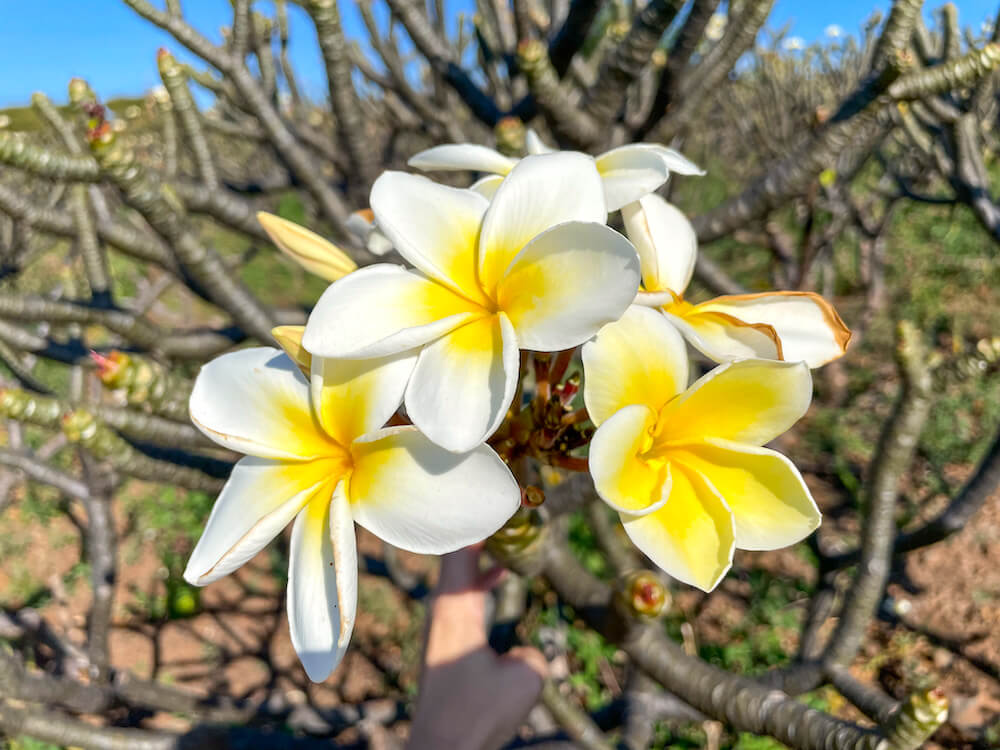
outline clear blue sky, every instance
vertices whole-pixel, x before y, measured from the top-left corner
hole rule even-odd
[[[159,82],[154,56],[158,47],[165,46],[183,59],[183,49],[165,34],[137,16],[119,0],[0,0],[4,18],[0,26],[0,106],[27,103],[33,91],[40,90],[59,102],[66,99],[66,82],[75,75],[87,79],[103,98],[142,93]],[[850,33],[857,30],[875,7],[886,9],[889,0],[778,0],[769,25],[779,27],[791,20],[791,33],[809,40],[820,37],[828,24],[838,24]],[[311,96],[322,97],[325,85],[314,38],[309,23],[298,8],[290,5],[291,53],[304,88]],[[221,41],[220,27],[230,22],[230,0],[185,0],[184,9],[189,21],[215,41]],[[997,0],[957,0],[963,24],[976,27],[996,10]],[[344,1],[345,26],[350,35],[364,35],[354,5]],[[448,12],[453,15],[472,6],[471,0],[446,0]],[[273,8],[270,2],[257,2],[257,7],[270,14]],[[935,9],[940,3],[929,0],[928,9]]]

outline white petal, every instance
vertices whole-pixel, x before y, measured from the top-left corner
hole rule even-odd
[[[192,585],[206,585],[241,567],[282,531],[308,501],[330,491],[335,480],[317,467],[322,461],[303,464],[248,457],[237,463],[214,505],[203,533],[191,555],[183,576]]]
[[[830,303],[817,294],[808,292],[775,292],[771,293],[726,296],[698,305],[696,309],[726,314],[750,324],[764,324],[772,327],[780,340],[783,360],[791,361],[804,361],[813,369],[845,354],[851,336],[850,332]]]
[[[509,469],[490,447],[481,444],[470,453],[458,454],[441,449],[411,426],[386,429],[354,444],[355,468],[350,481],[349,490],[355,521],[379,537],[400,549],[427,554],[443,554],[485,539],[501,527],[520,506],[520,490]]]
[[[555,152],[555,150],[544,143],[533,128],[528,128],[525,133],[525,149],[528,155],[535,155]]]
[[[633,305],[626,310],[621,319],[603,327],[594,339],[583,346],[582,355],[584,370],[584,400],[591,420],[599,426],[622,408],[636,404],[644,405],[656,413],[672,398],[686,389],[689,376],[689,364],[685,342],[659,311]]]
[[[670,468],[665,462],[649,462],[644,457],[656,419],[656,413],[647,407],[639,404],[621,408],[599,426],[591,441],[589,455],[589,469],[594,481],[595,488],[602,499],[615,510],[638,517],[658,510],[667,500],[671,488]]]
[[[512,262],[497,288],[497,303],[510,319],[522,348],[540,351],[564,350],[579,345],[595,334],[602,326],[619,318],[635,298],[640,276],[638,257],[632,245],[621,235],[601,223],[567,222],[543,233],[530,242]]]
[[[327,357],[365,358],[391,355],[420,346],[439,337],[458,326],[482,314],[480,308],[441,285],[396,265],[378,264],[363,268],[331,284],[319,299],[308,320],[302,341],[303,347],[313,355]]]
[[[713,361],[721,363],[746,358],[783,359],[780,340],[772,327],[765,324],[749,324],[727,315],[701,311],[697,305],[683,317],[664,311],[664,315],[681,333],[692,346]]]
[[[670,172],[683,175],[696,176],[703,176],[706,172],[676,150],[657,144],[644,143],[635,145],[649,150],[658,154]]]
[[[507,316],[501,313],[465,325],[424,348],[420,355],[406,391],[406,409],[409,417],[432,441],[449,450],[460,452],[468,451],[488,438],[497,428],[507,412],[516,387],[519,371],[518,342]]]
[[[627,236],[635,245],[641,259],[643,287],[648,291],[670,291],[679,296],[684,292],[693,274],[697,255],[697,237],[689,221],[679,210],[657,195],[648,195],[621,208]]]
[[[446,144],[430,148],[415,155],[408,161],[408,165],[416,169],[449,171],[458,170],[489,172],[504,175],[512,169],[516,161],[501,154],[493,149],[477,144],[463,143],[465,144]]]
[[[519,162],[500,186],[484,218],[479,243],[479,279],[486,293],[492,292],[517,254],[537,235],[559,224],[570,221],[605,223],[607,212],[600,178],[592,157],[576,152],[560,152],[526,157]]]
[[[479,179],[470,186],[469,189],[478,193],[483,196],[488,200],[492,200],[503,181],[504,177],[499,175],[489,175]]]
[[[474,191],[441,185],[419,175],[389,171],[382,174],[373,184],[370,201],[376,224],[401,255],[423,273],[460,294],[481,304],[485,302],[476,277],[476,244],[482,219],[489,203],[483,196]]]
[[[383,426],[401,405],[406,386],[416,362],[416,353],[404,353],[382,358],[359,360],[334,359],[315,357],[312,362],[311,385],[312,397],[319,420],[325,431],[342,445],[347,446],[356,438]]]
[[[310,679],[316,683],[325,680],[340,662],[349,642],[356,616],[358,571],[355,532],[343,482],[338,485],[331,502],[313,501],[296,516],[291,538],[288,573],[287,609],[292,643]]]
[[[629,144],[608,151],[596,158],[597,168],[601,175],[604,188],[608,212],[614,211],[651,193],[665,183],[669,176],[669,170],[662,157],[655,151],[645,148],[638,144]]]
[[[225,354],[204,365],[195,381],[189,404],[192,422],[213,441],[238,452],[266,458],[305,460],[329,454],[330,440],[320,429],[311,412],[308,384],[295,363],[284,353],[272,348],[251,348]]]

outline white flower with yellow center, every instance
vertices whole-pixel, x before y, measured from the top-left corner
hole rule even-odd
[[[593,159],[603,185],[607,211],[612,212],[654,191],[665,183],[671,173],[700,175],[705,173],[677,151],[657,144],[645,143],[632,143],[610,150]],[[492,173],[476,182],[472,188],[489,197],[498,189],[505,175],[509,174],[518,161],[487,147],[474,144],[446,144],[421,151],[408,161],[409,166],[423,170],[458,171],[472,171]],[[525,145],[529,155],[552,153],[551,149],[542,142],[534,131],[529,129],[526,134]]]
[[[682,297],[693,275],[698,248],[694,229],[682,212],[657,195],[649,195],[621,209],[626,231],[641,258],[643,293],[638,296],[641,303],[658,307],[695,348],[716,362],[749,357],[805,362],[813,369],[845,354],[851,334],[831,304],[816,293],[791,291],[721,296],[696,305],[688,302]]]
[[[380,429],[399,406],[414,357],[399,356],[367,361],[311,360],[311,383],[287,355],[272,348],[252,348],[221,356],[201,368],[189,402],[192,420],[212,441],[248,455],[237,463],[214,506],[204,532],[190,558],[183,577],[193,585],[205,585],[239,568],[294,520],[289,556],[287,608],[292,643],[310,679],[321,682],[336,667],[347,647],[355,619],[357,599],[357,559],[354,522],[396,547],[420,553],[442,554],[484,539],[498,529],[518,508],[521,493],[508,468],[490,448],[482,445],[464,456],[443,450],[411,426]]]
[[[632,306],[620,321],[607,325],[583,349],[585,405],[597,429],[590,446],[589,467],[600,497],[619,512],[626,532],[639,549],[674,578],[708,591],[715,587],[731,565],[734,547],[751,550],[775,550],[802,540],[820,524],[820,514],[797,469],[783,455],[761,446],[785,431],[807,410],[812,394],[810,373],[805,364],[749,359],[722,364],[688,387],[688,361],[682,337],[662,316],[649,308]]]
[[[639,290],[639,260],[630,242],[605,225],[606,209],[601,182],[592,160],[582,154],[558,153],[525,158],[514,168],[491,202],[475,191],[441,186],[423,177],[396,172],[384,173],[373,186],[370,202],[377,226],[416,270],[383,263],[365,267],[333,283],[321,297],[309,319],[302,342],[307,351],[321,357],[361,359],[419,350],[405,393],[406,412],[414,424],[433,441],[452,451],[468,451],[486,439],[500,425],[512,400],[519,377],[519,348],[552,352],[575,347],[593,336],[601,326],[619,318]]]

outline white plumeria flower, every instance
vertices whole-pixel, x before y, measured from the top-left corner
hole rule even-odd
[[[311,383],[287,355],[273,348],[252,348],[224,355],[202,367],[189,401],[192,420],[212,441],[248,455],[238,462],[218,498],[185,570],[185,580],[203,586],[241,567],[294,520],[289,557],[287,608],[292,643],[310,679],[323,681],[338,664],[348,644],[355,619],[357,599],[357,559],[354,522],[396,547],[420,553],[442,554],[484,539],[498,529],[518,508],[521,493],[507,466],[485,445],[463,456],[442,450],[411,426],[379,429],[398,408],[414,357],[405,355],[365,361],[333,361],[311,358]]]
[[[689,365],[682,337],[664,318],[649,308],[632,306],[620,320],[603,328],[594,340],[583,346],[584,398],[590,418],[598,427],[590,445],[589,465],[599,496],[619,513],[629,538],[654,562],[673,577],[710,592],[731,566],[734,549],[772,550],[798,542],[820,525],[820,513],[798,471],[786,457],[762,446],[791,427],[806,412],[812,397],[811,375],[805,364],[748,359],[722,364],[687,388]]]
[[[420,349],[404,395],[407,415],[431,440],[452,451],[467,451],[484,440],[500,425],[512,400],[519,377],[519,348],[550,352],[575,347],[593,336],[601,326],[619,317],[636,295],[640,274],[637,252],[623,236],[604,225],[606,210],[600,178],[591,158],[573,152],[526,157],[513,169],[491,203],[474,191],[441,186],[423,177],[387,171],[375,182],[370,199],[377,226],[416,270],[385,264],[370,265],[332,284],[320,298],[307,323],[302,346],[314,356],[344,358],[367,358]]]
[[[700,175],[705,173],[699,167],[675,150],[657,144],[645,143],[632,143],[610,150],[593,159],[602,179],[607,211],[611,212],[654,191],[666,182],[671,172],[688,175]],[[491,198],[505,177],[519,161],[484,146],[466,143],[441,145],[418,153],[409,160],[409,166],[423,170],[458,171],[472,171],[492,173],[476,182],[472,188]],[[529,129],[526,134],[526,149],[529,155],[538,155],[553,152],[540,139],[534,131]]]
[[[683,295],[693,275],[697,253],[697,238],[693,228],[682,212],[657,195],[650,195],[623,208],[622,214],[627,234],[638,250],[641,260],[644,292],[638,296],[641,303],[659,307],[695,349],[717,362],[749,357],[805,362],[814,369],[846,353],[851,334],[831,304],[817,293],[790,291],[721,296],[696,305],[684,300]]]

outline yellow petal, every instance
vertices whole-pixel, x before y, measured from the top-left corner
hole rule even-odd
[[[852,334],[831,304],[819,295],[811,292],[786,291],[769,293],[723,296],[698,305],[696,309],[728,315],[751,324],[764,324],[772,328],[780,339],[783,359],[790,361],[804,360],[812,369],[844,355]]]
[[[751,357],[779,360],[783,359],[780,339],[772,327],[765,324],[750,324],[730,315],[706,311],[699,305],[684,309],[682,315],[674,312],[680,305],[665,307],[665,314],[691,344],[696,349],[716,363]]]
[[[657,511],[641,517],[622,515],[624,529],[636,546],[656,564],[674,578],[708,592],[714,589],[730,567],[734,548],[733,520],[730,511],[715,489],[699,475],[680,466],[672,465],[672,485],[667,502]]]
[[[312,357],[301,345],[302,338],[305,331],[305,326],[284,325],[273,328],[271,334],[285,352],[296,364],[303,373],[308,376],[311,365]]]
[[[657,412],[671,399],[685,389],[688,378],[688,359],[684,342],[673,327],[657,312],[646,307],[630,306],[620,320],[602,328],[595,339],[584,345],[582,354],[584,367],[584,398],[591,420],[599,426],[620,409],[631,404],[642,404]]]
[[[707,478],[725,500],[734,515],[736,547],[756,551],[778,549],[801,541],[820,525],[820,513],[799,472],[787,457],[769,449],[718,440],[694,443],[670,452],[671,460],[697,471]]]
[[[313,232],[295,223],[265,212],[257,212],[257,219],[278,248],[308,271],[328,281],[334,281],[355,270],[357,266],[342,250]]]
[[[314,357],[311,374],[311,393],[313,405],[323,429],[342,446],[349,446],[353,440],[382,427],[400,406],[406,386],[416,361],[416,354],[408,352],[375,359],[350,360]]]
[[[657,437],[657,445],[703,440],[707,438],[717,438],[755,445],[763,445],[789,429],[807,410],[813,394],[809,368],[802,362],[792,363],[767,360],[747,359],[718,366],[697,381],[686,391],[661,411]]]
[[[616,412],[597,429],[590,446],[589,467],[597,492],[606,503],[617,511],[637,516],[645,515],[658,509],[666,502],[671,486],[670,472],[667,463],[662,460],[651,462],[643,455],[651,442],[651,432],[656,422],[656,414],[645,406],[632,404]]]

